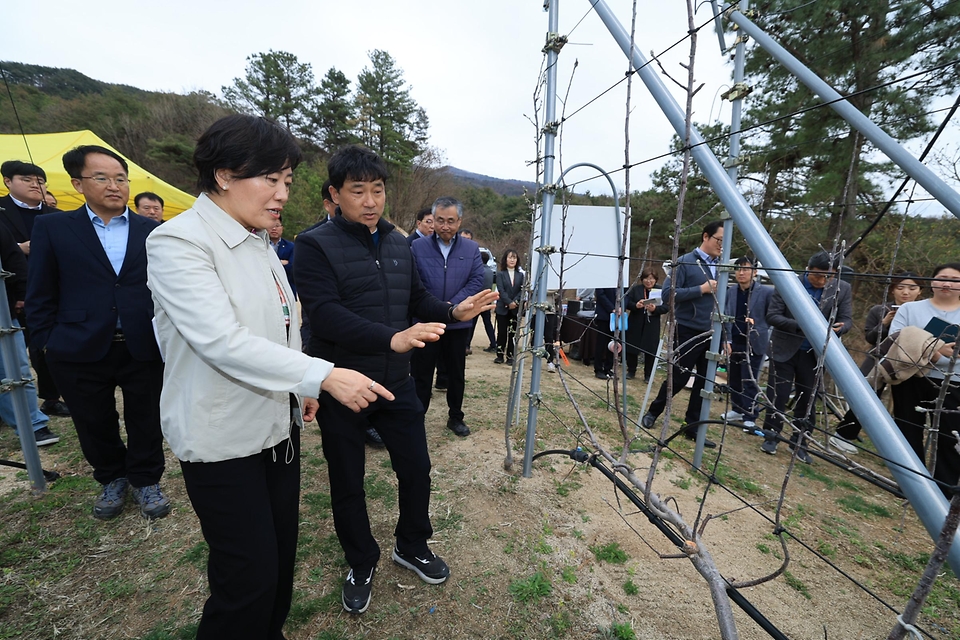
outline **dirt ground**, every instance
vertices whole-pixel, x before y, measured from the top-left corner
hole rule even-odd
[[[437,390],[426,422],[433,464],[433,550],[451,565],[452,577],[445,585],[427,586],[388,559],[396,513],[395,481],[385,451],[368,450],[368,500],[374,532],[384,551],[368,613],[350,617],[339,605],[339,590],[345,571],[328,508],[328,486],[317,428],[308,428],[303,436],[302,523],[295,602],[286,631],[286,638],[600,638],[691,639],[720,637],[709,590],[688,559],[664,558],[678,551],[600,472],[552,454],[535,461],[530,478],[521,477],[530,374],[524,376],[520,424],[510,431],[514,465],[506,470],[505,418],[510,370],[482,351],[479,331],[467,370],[466,420],[474,433],[460,440],[445,429],[446,409],[442,392]],[[54,427],[64,440],[42,451],[44,465],[63,474],[44,498],[30,498],[24,473],[0,466],[0,638],[191,638],[206,595],[204,544],[175,460],[169,454],[164,486],[176,505],[169,518],[145,523],[130,508],[114,522],[98,523],[88,513],[97,488],[79,451],[69,420],[55,419]],[[885,638],[896,618],[880,599],[901,610],[933,545],[911,510],[894,497],[820,460],[796,470],[788,487],[783,514],[785,527],[807,546],[790,539],[788,575],[741,592],[787,638]],[[662,459],[653,491],[671,497],[687,523],[712,513],[702,538],[726,579],[747,580],[775,571],[782,555],[771,523],[788,459],[786,450],[770,457],[759,452],[760,439],[733,428],[710,427],[710,438],[723,441],[719,478],[732,490],[711,487],[683,461],[693,453],[689,442],[674,440],[676,452]],[[557,374],[544,374],[535,450],[570,449],[585,443],[572,404],[565,396]],[[594,378],[592,370],[575,361],[567,369],[567,381],[596,432],[610,447],[618,442],[615,414],[605,409],[609,383]],[[934,638],[960,638],[960,583],[948,572],[920,624]],[[769,635],[738,608],[733,607],[741,638],[765,638]],[[18,458],[17,442],[9,428],[0,430],[0,458]],[[637,419],[645,385],[637,379],[628,383],[631,417]],[[651,458],[639,451],[627,459],[644,477]],[[872,596],[814,554],[813,549],[873,592]],[[682,413],[687,391],[680,393],[674,413]],[[632,448],[644,450],[652,441],[644,436]],[[704,468],[713,468],[714,453],[705,458]]]

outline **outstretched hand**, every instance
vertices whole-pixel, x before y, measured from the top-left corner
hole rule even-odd
[[[465,299],[456,305],[452,314],[455,320],[462,322],[473,318],[485,311],[489,311],[494,309],[499,296],[498,292],[487,289]]]
[[[433,322],[431,323],[418,323],[403,331],[397,333],[391,338],[390,349],[397,353],[405,353],[415,348],[423,348],[426,342],[434,342],[438,340],[443,333],[446,325],[442,323]]]
[[[357,413],[381,397],[391,401],[395,398],[386,388],[360,373],[353,370],[335,367],[321,385],[321,390],[327,392],[343,405]]]

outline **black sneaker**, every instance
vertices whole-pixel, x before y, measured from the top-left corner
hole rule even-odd
[[[392,555],[394,562],[413,571],[425,582],[432,584],[440,584],[446,581],[450,574],[449,568],[443,560],[428,550],[424,556],[406,555],[399,552],[395,546]]]
[[[374,448],[384,448],[385,445],[379,433],[372,427],[368,427],[365,431],[364,437],[366,444]]]
[[[363,614],[368,608],[370,603],[372,592],[372,581],[375,571],[375,567],[363,572],[364,577],[357,576],[352,568],[346,578],[342,590],[342,603],[343,607],[348,613],[355,614]]]
[[[45,400],[40,407],[41,412],[48,416],[67,417],[71,417],[71,414],[66,404],[58,400]]]
[[[465,437],[470,435],[470,428],[460,419],[449,418],[447,424],[447,428],[454,432],[458,437]]]
[[[37,446],[45,446],[54,444],[60,441],[57,435],[50,431],[48,427],[44,427],[35,431],[34,434]]]

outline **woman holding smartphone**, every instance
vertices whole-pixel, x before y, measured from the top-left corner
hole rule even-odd
[[[894,420],[920,459],[924,462],[924,436],[928,417],[932,419],[932,413],[943,385],[949,384],[939,419],[936,462],[934,468],[934,478],[942,483],[940,487],[956,485],[960,476],[960,453],[956,451],[957,439],[951,432],[960,430],[960,366],[953,362],[955,339],[944,337],[946,344],[932,355],[930,370],[923,376],[914,376],[892,387],[894,406]],[[890,324],[890,333],[896,332],[908,325],[925,329],[935,317],[949,325],[960,325],[960,263],[947,263],[934,268],[930,284],[933,295],[929,299],[905,303],[898,309]]]

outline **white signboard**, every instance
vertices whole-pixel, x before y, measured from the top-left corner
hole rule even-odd
[[[622,212],[619,221],[614,207],[583,206],[577,205],[564,208],[558,204],[553,207],[548,244],[557,247],[558,251],[549,256],[547,289],[557,289],[561,288],[561,263],[560,246],[564,248],[562,283],[563,288],[615,288],[617,284],[618,256],[621,250]],[[541,221],[539,208],[534,231],[534,248],[540,246]],[[540,252],[534,252],[532,278],[536,278],[539,273]],[[623,286],[629,286],[629,262],[623,264]],[[625,256],[630,256],[629,229]]]

